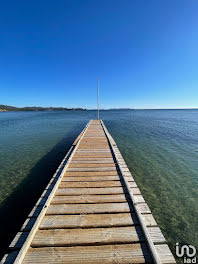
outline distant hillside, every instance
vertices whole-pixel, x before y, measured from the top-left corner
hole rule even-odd
[[[87,109],[79,108],[72,108],[56,107],[20,107],[22,108],[12,106],[4,105],[0,105],[0,112],[11,111],[57,111],[74,110],[85,110]]]

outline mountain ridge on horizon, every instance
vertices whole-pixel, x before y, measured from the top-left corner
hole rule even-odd
[[[35,106],[27,107],[18,107],[6,105],[0,105],[0,112],[15,111],[51,111],[55,110],[58,111],[75,110],[87,110],[83,108],[74,108],[58,107],[39,107]]]

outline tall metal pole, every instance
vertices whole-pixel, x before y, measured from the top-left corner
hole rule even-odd
[[[99,112],[99,85],[98,74],[97,76],[97,107],[98,117],[98,121],[100,119]]]

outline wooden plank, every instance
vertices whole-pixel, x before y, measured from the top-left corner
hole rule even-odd
[[[105,187],[120,187],[122,186],[120,181],[108,181],[100,182],[102,181],[96,182],[88,182],[90,181],[86,182],[87,181],[82,182],[78,181],[80,182],[61,182],[61,185],[60,183],[59,188],[86,188],[84,187],[88,188],[101,187],[107,188]]]
[[[88,150],[86,149],[79,149],[79,147],[76,151],[77,154],[81,153],[86,154],[86,153],[93,154],[93,155],[98,153],[103,154],[107,154],[111,153],[110,149],[109,148],[103,149],[96,149],[96,148]]]
[[[94,149],[96,150],[86,150],[80,149],[82,150],[78,150],[75,155],[82,155],[80,156],[87,155],[92,155],[90,156],[94,155],[92,156],[99,155],[97,156],[101,155],[105,155],[109,156],[108,155],[112,157],[112,155],[110,149],[103,150],[99,149],[101,150]]]
[[[99,140],[92,139],[94,140],[87,139],[83,139],[79,145],[79,147],[82,146],[86,146],[84,147],[89,146],[93,146],[91,147],[98,146],[102,146],[109,147],[108,141],[104,138],[103,138]]]
[[[86,146],[91,147],[95,148],[93,147],[97,146],[101,146],[108,147],[109,149],[109,144],[107,140],[105,139],[98,140],[92,139],[94,140],[87,139],[83,139],[80,144],[79,146],[82,147],[82,146],[84,147],[88,147]]]
[[[94,143],[89,142],[91,143],[84,143],[79,146],[78,149],[79,150],[83,149],[88,150],[93,150],[97,149],[99,150],[103,149],[105,150],[109,150],[109,147],[107,143],[93,142]]]
[[[142,195],[134,195],[134,199],[136,203],[145,203],[145,201]]]
[[[94,162],[98,163],[103,162],[113,162],[113,160],[112,156],[104,158],[102,157],[89,156],[91,157],[77,157],[73,158],[71,162],[76,162],[81,161],[86,163],[87,162],[91,162],[95,163]]]
[[[64,175],[65,176],[108,176],[112,175],[114,176],[118,175],[117,171],[106,171],[90,172],[85,172],[81,171],[83,172],[71,171],[66,171]]]
[[[87,139],[83,137],[83,140],[81,142],[82,144],[87,143],[89,144],[91,141],[91,143],[100,142],[108,144],[108,141],[106,137],[104,136],[103,138],[95,139],[97,140],[93,139]]]
[[[63,176],[62,182],[67,182],[84,181],[90,182],[99,181],[110,181],[110,180],[114,181],[118,181],[120,180],[119,176],[84,176],[80,177],[76,176],[75,177],[71,176],[65,176],[64,178]]]
[[[87,158],[96,159],[100,158],[104,159],[108,158],[112,158],[112,154],[110,153],[93,153],[95,154],[91,153],[87,152],[88,153],[81,153],[79,152],[75,154],[74,159],[79,158],[83,158],[83,159]]]
[[[111,158],[111,162],[114,162],[112,154],[109,152],[93,152],[95,153],[88,151],[81,151],[83,152],[79,152],[75,154],[75,158],[72,160],[74,160],[81,158],[83,160],[89,160],[87,159],[94,160],[110,160]]]
[[[104,139],[104,134],[102,133],[89,133],[88,135],[88,133],[83,137],[86,139],[88,138],[91,139],[89,138],[94,139]]]
[[[82,141],[78,147],[78,149],[84,148],[87,149],[109,149],[109,147],[108,143],[97,142],[93,142],[93,143],[90,142],[82,143]]]
[[[86,136],[89,135],[102,135],[104,138],[104,131],[100,128],[102,127],[94,127],[96,128],[91,129],[93,128],[88,128],[86,132]]]
[[[155,247],[159,255],[161,262],[161,263],[166,264],[175,264],[176,262],[168,246],[169,245],[164,244],[162,245],[155,245]]]
[[[84,156],[91,155],[93,156],[98,155],[112,155],[110,150],[108,149],[103,149],[105,150],[99,149],[78,149],[76,153],[76,155],[80,155]]]
[[[107,203],[111,202],[115,203],[120,202],[126,202],[126,198],[124,194],[113,194],[111,195],[86,195],[68,196],[55,196],[52,201],[51,204],[74,203],[88,203],[86,204],[93,203]]]
[[[94,168],[97,167],[95,168],[102,167],[114,167],[115,169],[115,163],[111,162],[113,163],[95,163],[97,164],[93,163],[70,163],[69,168],[87,168],[91,167],[89,168],[94,167]]]
[[[74,172],[102,172],[117,171],[116,168],[117,167],[102,167],[88,168],[84,168],[80,167],[82,168],[68,168],[67,171],[69,172],[73,171]]]
[[[128,182],[133,181],[134,181],[134,178],[131,176],[125,176],[125,178],[126,178]]]
[[[84,140],[80,142],[79,147],[88,147],[97,148],[99,145],[99,147],[104,146],[105,148],[109,148],[109,144],[107,140],[106,141],[104,137],[103,139],[99,140],[95,140],[95,139],[92,140],[88,139],[90,140],[82,139]]]
[[[88,246],[84,247],[80,246],[70,247],[60,247],[30,248],[24,260],[23,264],[38,264],[38,258],[39,260],[39,264],[50,263],[63,264],[94,264],[92,263],[99,264],[110,264],[115,263],[119,264],[140,263],[153,263],[148,249],[145,243],[141,244],[137,244],[114,245],[98,246]]]
[[[91,160],[86,160],[86,159],[84,160],[80,159],[82,160],[77,160],[71,159],[73,160],[69,163],[72,164],[102,164],[111,163],[115,165],[115,162],[114,164],[113,159],[99,159],[95,160],[97,159],[93,160],[95,159]]]
[[[151,213],[150,209],[147,204],[148,203],[141,203],[137,205],[138,209],[140,210],[141,214],[150,214]]]
[[[153,243],[157,244],[155,243],[165,243],[166,241],[159,227],[148,227],[148,231],[150,235],[153,242]]]
[[[81,141],[80,145],[84,145],[89,144],[87,145],[94,144],[99,144],[99,143],[103,144],[107,144],[109,147],[108,139],[107,141],[106,137],[99,139],[87,139],[83,137],[83,139]]]
[[[98,139],[89,139],[83,138],[83,139],[80,144],[80,146],[89,146],[93,145],[91,146],[100,145],[100,144],[108,147],[109,147],[109,143],[105,137],[104,138]]]
[[[137,220],[134,215],[129,214],[125,213],[122,213],[118,214],[104,214],[82,215],[46,215],[44,219],[43,218],[44,223],[47,223],[48,223],[47,219],[51,219],[49,222],[49,226],[45,226],[49,229],[51,224],[51,228],[62,228],[90,226],[96,226],[94,227],[101,226],[113,226],[121,226],[130,225],[131,221],[130,219],[134,218],[133,219],[134,224],[138,224]],[[157,224],[152,214],[144,214],[143,217],[145,222],[147,226],[157,226]],[[45,228],[44,224],[43,225],[41,224],[40,228]],[[104,220],[104,222],[100,223],[100,219]],[[28,227],[25,231],[29,231]],[[89,219],[91,222],[88,222]],[[46,220],[47,222],[44,221]]]
[[[40,228],[41,229],[56,229],[63,228],[61,229],[68,228],[81,228],[102,227],[107,227],[124,226],[128,226],[137,225],[138,221],[135,215],[136,214],[124,213],[116,213],[114,214],[99,214],[77,215],[49,215],[45,216],[45,217],[41,223]]]
[[[101,194],[99,195],[106,194],[121,194],[126,192],[126,190],[121,187],[108,187],[106,188],[60,188],[56,191],[56,195],[75,195],[92,194]]]
[[[115,213],[130,212],[130,211],[128,203],[101,203],[99,204],[54,204],[56,205],[51,204],[48,209],[46,213],[46,215],[52,214],[50,215],[63,214],[85,214],[104,213]]]
[[[88,245],[97,245],[125,243],[129,243],[140,242],[144,241],[144,237],[140,228],[141,227],[136,227],[130,226],[132,227],[121,227],[99,228],[75,229],[58,229],[42,230],[38,230],[32,242],[32,247],[60,246],[67,246]]]
[[[132,191],[134,195],[140,195],[141,193],[139,189],[140,188],[134,188],[130,186],[132,184],[129,183],[129,185],[131,188]]]
[[[85,145],[87,146],[83,145],[78,147],[78,151],[84,150],[87,151],[95,151],[97,148],[98,152],[99,150],[103,150],[108,151],[109,149],[110,148],[106,145],[96,144],[98,145],[94,144],[96,145]]]
[[[157,224],[152,214],[144,214],[142,215],[145,222],[146,226],[157,226]]]
[[[87,131],[86,135],[83,137],[100,137],[104,138],[105,136],[103,131],[98,131],[98,127],[96,130],[91,130]]]
[[[79,151],[79,148],[76,152],[76,155],[81,155],[79,154],[84,155],[93,155],[93,156],[98,154],[101,155],[111,154],[111,151],[109,149],[105,150],[97,149],[92,150],[91,148],[91,150],[81,149]]]
[[[98,140],[94,139],[87,139],[83,137],[82,141],[81,141],[80,145],[84,145],[89,144],[87,145],[94,144],[100,144],[98,143],[103,144],[105,144],[109,146],[108,139],[107,141],[106,137],[100,138],[102,139],[96,139]]]
[[[132,182],[132,178],[130,181],[128,181],[130,187],[133,188],[137,188],[137,184],[133,181]],[[125,183],[123,182],[122,180],[123,184]]]
[[[84,138],[89,139],[87,138],[92,139],[97,139],[104,138],[104,135],[85,135]]]
[[[85,136],[90,135],[96,135],[94,136],[98,135],[102,135],[104,139],[105,135],[104,132],[101,127],[97,126],[99,127],[89,127],[89,130],[88,128],[87,132]]]

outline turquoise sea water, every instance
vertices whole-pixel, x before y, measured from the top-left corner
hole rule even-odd
[[[192,244],[198,248],[198,238],[197,234],[198,224],[198,110],[113,110],[109,111],[101,111],[101,116],[109,131],[114,138],[143,195],[151,209],[173,252],[176,242],[183,244]],[[65,111],[63,112],[10,112],[0,113],[0,232],[1,236],[0,247],[0,255],[4,252],[9,243],[25,219],[72,143],[76,137],[90,119],[96,119],[96,111]]]

